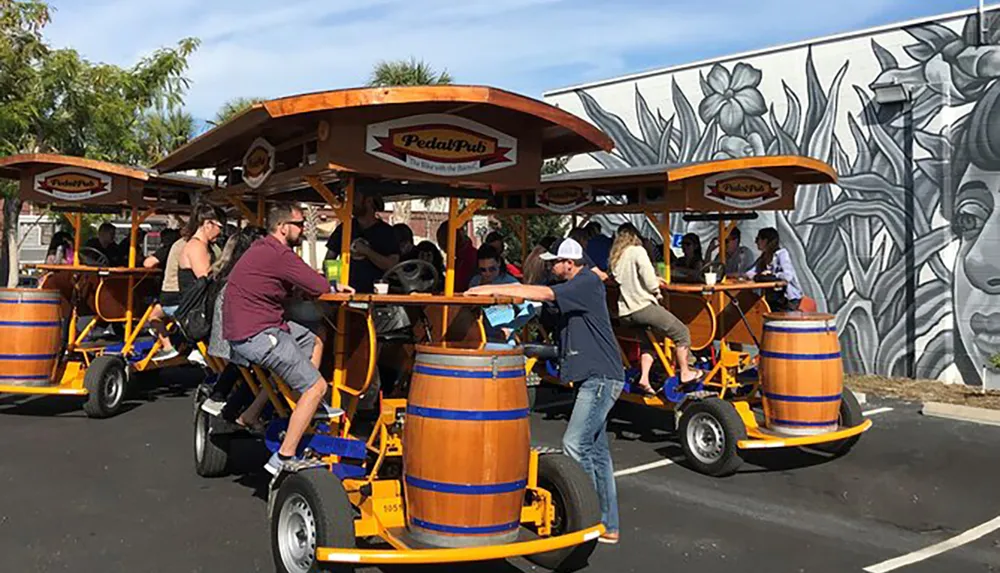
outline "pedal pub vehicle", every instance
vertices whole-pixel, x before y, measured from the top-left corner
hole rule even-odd
[[[483,214],[526,217],[554,212],[586,218],[595,214],[645,214],[668,242],[664,247],[662,302],[691,332],[691,350],[710,356],[704,377],[696,384],[679,383],[669,340],[657,339],[653,331],[614,326],[621,348],[636,348],[641,341],[651,346],[667,381],[653,397],[630,391],[629,384],[620,399],[676,413],[677,433],[690,466],[709,475],[729,475],[741,465],[740,450],[809,446],[837,454],[845,453],[873,423],[863,417],[853,393],[843,386],[843,372],[834,315],[807,312],[771,313],[766,292],[786,286],[784,281],[772,279],[756,282],[716,273],[721,280],[706,281],[701,275],[686,284],[672,279],[669,242],[671,213],[690,221],[718,221],[721,268],[726,264],[726,238],[740,220],[757,218],[759,210],[793,210],[799,185],[836,183],[836,173],[828,164],[803,156],[765,156],[677,165],[657,165],[620,169],[578,171],[544,177],[541,186],[499,192]],[[561,385],[553,363],[528,363],[544,381]],[[613,320],[617,317],[617,287],[609,285],[608,302]]]
[[[229,183],[213,192],[212,199],[232,203],[252,219],[250,200],[320,201],[332,206],[343,226],[339,282],[350,279],[352,206],[358,194],[372,188],[388,199],[427,196],[450,197],[448,262],[443,294],[428,293],[419,263],[405,262],[386,271],[386,279],[396,278],[397,293],[322,295],[334,338],[324,377],[332,382],[332,404],[346,411],[339,417],[318,416],[300,447],[307,463],[276,475],[269,497],[272,549],[278,571],[305,572],[340,564],[408,564],[460,562],[523,556],[551,569],[585,561],[603,530],[594,484],[575,462],[561,455],[542,454],[530,448],[524,356],[520,348],[485,346],[479,325],[455,327],[464,308],[516,302],[507,298],[454,296],[455,231],[487,200],[494,185],[537,185],[544,158],[611,149],[611,139],[585,122],[548,104],[489,87],[428,86],[342,90],[289,97],[261,103],[185,145],[155,166],[163,172],[209,167]],[[409,398],[382,399],[375,428],[355,436],[357,400],[370,388],[380,347],[401,340],[411,351]],[[264,440],[275,450],[295,399],[281,379],[253,365],[242,372],[248,386],[268,393],[278,417],[269,426]],[[396,305],[429,318],[406,334],[375,332],[373,309]],[[229,451],[202,426],[196,429],[196,460],[224,461]],[[357,549],[357,540],[377,540],[376,548]]]
[[[53,212],[64,212],[75,228],[72,264],[32,264],[23,267],[43,272],[37,289],[0,289],[0,337],[6,341],[4,353],[0,356],[0,393],[87,397],[83,407],[89,417],[109,417],[120,411],[131,374],[186,362],[182,357],[161,361],[152,360],[161,347],[159,340],[146,334],[160,270],[143,268],[137,257],[138,228],[151,214],[189,211],[193,192],[209,190],[210,181],[184,175],[157,175],[147,170],[76,157],[47,154],[26,154],[0,158],[0,176],[19,181],[19,196],[24,201],[46,206]],[[131,216],[127,261],[110,261],[102,251],[82,245],[84,212]],[[94,338],[95,326],[111,324],[116,339]]]

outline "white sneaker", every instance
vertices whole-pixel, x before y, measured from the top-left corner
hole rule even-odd
[[[157,362],[162,361],[169,360],[178,357],[179,353],[176,348],[172,348],[168,350],[162,349],[154,356],[152,360]]]
[[[187,356],[187,361],[198,364],[204,367],[207,367],[207,362],[200,352],[201,351],[195,350]]]
[[[226,404],[226,402],[214,400],[212,398],[208,398],[201,404],[201,410],[213,416],[217,417],[221,416],[222,411]]]

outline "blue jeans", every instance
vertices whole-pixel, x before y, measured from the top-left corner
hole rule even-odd
[[[615,533],[619,532],[619,520],[617,496],[612,459],[609,450],[606,428],[608,414],[622,392],[624,380],[600,377],[594,377],[577,384],[577,389],[575,403],[567,429],[563,437],[563,450],[573,459],[577,461],[594,482],[600,501],[603,523],[607,531]]]

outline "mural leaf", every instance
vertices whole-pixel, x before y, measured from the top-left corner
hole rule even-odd
[[[868,172],[842,176],[839,179],[839,184],[844,188],[848,188],[852,190],[862,192],[862,197],[869,199],[876,195],[884,197],[901,209],[903,208],[903,198],[906,190],[891,183],[876,173]]]
[[[850,130],[855,142],[857,153],[852,169],[854,173],[869,171],[872,165],[872,158],[868,142],[857,123],[853,115],[849,111],[848,116],[848,122]]]
[[[825,292],[817,279],[806,255],[806,250],[800,237],[801,231],[795,230],[784,212],[775,212],[775,225],[782,240],[782,246],[788,250],[800,280],[803,290],[816,301],[818,308],[829,308],[825,296]]]
[[[935,56],[938,52],[934,47],[924,43],[921,43],[904,46],[904,50],[909,56],[918,61],[922,62],[926,62]]]
[[[660,129],[637,85],[636,84],[635,93],[636,113],[643,140],[650,145],[658,144],[660,140]]]
[[[839,225],[842,220],[851,217],[876,217],[884,222],[896,245],[903,245],[904,225],[901,212],[897,209],[892,208],[888,203],[880,200],[866,200],[842,199],[821,214],[799,223],[805,225],[823,225],[835,223]]]
[[[794,140],[797,140],[799,133],[799,127],[801,119],[801,104],[798,97],[788,86],[783,80],[782,85],[786,96],[787,104],[787,109],[785,118],[781,126],[782,131]],[[779,131],[775,128],[776,133]]]
[[[920,337],[925,335],[951,312],[951,306],[946,285],[938,281],[933,281],[917,287],[915,299],[915,312],[920,318],[916,323],[915,336]],[[906,342],[907,338],[905,314],[906,309],[902,307],[902,316],[898,316],[887,334],[883,337],[876,359],[876,364],[881,371],[892,372],[905,369]]]
[[[847,250],[847,264],[854,285],[855,291],[860,293],[866,299],[870,297],[878,270],[878,265],[873,263],[870,257],[870,243],[864,240],[864,234],[868,227],[868,219],[862,218],[850,218],[850,232],[843,227],[837,227],[840,237]]]
[[[850,174],[850,161],[848,156],[839,142],[839,140],[835,136],[834,141],[834,147],[832,155],[834,169],[835,168],[838,174]]]
[[[775,142],[777,146],[774,150],[781,155],[799,155],[798,147],[793,137],[785,131],[783,127],[778,126],[776,121],[773,104],[769,113],[769,119],[775,132],[776,136]],[[774,153],[772,152],[769,147],[769,153]]]
[[[838,105],[840,84],[849,67],[849,62],[845,62],[836,75],[831,85],[829,96],[820,119],[811,135],[806,152],[808,156],[825,161],[829,161]]]
[[[937,379],[954,360],[953,334],[949,328],[938,333],[927,345],[917,360],[915,375],[924,379]]]
[[[599,128],[612,137],[615,142],[617,151],[621,153],[623,159],[630,165],[646,165],[655,162],[656,154],[647,143],[635,137],[628,129],[624,122],[620,117],[601,108],[594,98],[582,90],[578,90],[577,93],[580,98],[586,112],[589,117]]]
[[[697,117],[691,105],[676,81],[672,78],[672,97],[676,113],[679,120],[679,130],[681,138],[679,161],[690,161],[694,154],[695,149],[701,136],[701,132]]]
[[[705,98],[715,93],[714,91],[705,79],[703,73],[699,70],[699,85]]]
[[[806,68],[808,101],[803,134],[800,144],[801,148],[806,149],[811,141],[813,132],[820,121],[827,102],[827,97],[818,78],[812,56],[812,51],[810,46],[807,53]]]
[[[877,330],[873,317],[871,301],[862,298],[854,291],[848,298],[844,305],[837,310],[836,317],[837,330],[841,338],[842,351],[847,350],[850,354],[854,354],[860,362],[860,367],[855,370],[864,373],[875,373],[875,358],[879,343]]]
[[[950,228],[944,227],[934,230],[923,236],[917,238],[914,244],[914,252],[915,264],[918,269],[925,264],[930,258],[947,245],[950,239]],[[906,274],[906,259],[901,257],[882,272],[877,281],[872,300],[888,300],[892,292],[900,291]],[[902,242],[897,242],[897,245],[902,245]]]
[[[600,151],[595,153],[591,153],[590,156],[600,163],[605,169],[619,169],[628,167],[630,165],[617,156],[603,151]]]
[[[748,135],[755,133],[759,135],[765,148],[767,148],[774,141],[775,136],[768,124],[768,122],[761,117],[747,115],[745,121]]]
[[[670,135],[673,128],[674,115],[672,116],[661,132],[657,155],[657,163],[662,164],[670,163],[674,162],[674,158],[671,153],[671,139]]]
[[[898,182],[902,180],[905,168],[905,161],[904,154],[892,137],[890,137],[878,120],[871,101],[860,87],[854,86],[862,104],[870,130],[879,150],[892,168],[892,181]],[[883,173],[885,177],[891,174]]]
[[[667,122],[663,117],[661,112],[658,108],[657,113],[657,120],[661,130],[665,128]]]
[[[915,26],[905,27],[903,30],[922,43],[939,51],[953,41],[960,40],[960,36],[948,27],[935,23],[928,23]]]
[[[707,126],[691,156],[689,161],[700,162],[711,160],[713,154],[716,142],[717,122],[714,118]]]
[[[922,130],[914,130],[914,137],[915,142],[930,153],[932,157],[939,159],[946,159],[952,157],[952,148],[951,144],[947,138],[941,135],[935,134]]]
[[[882,71],[899,68],[898,62],[894,55],[875,41],[873,38],[871,42],[872,46],[872,49],[880,65]]]

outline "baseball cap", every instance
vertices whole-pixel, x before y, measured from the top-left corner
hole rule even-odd
[[[572,260],[579,260],[583,258],[583,250],[581,245],[575,240],[566,238],[557,241],[551,246],[550,251],[540,255],[541,259],[546,261],[567,259]]]

